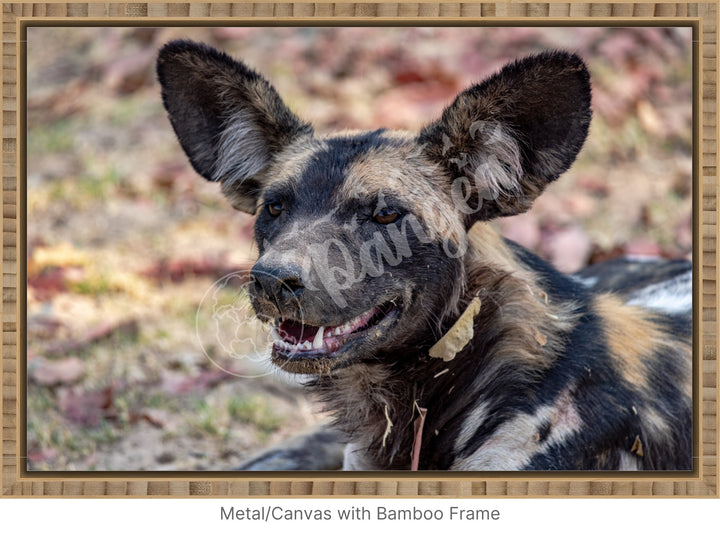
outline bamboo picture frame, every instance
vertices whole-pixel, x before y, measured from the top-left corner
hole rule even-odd
[[[3,331],[0,397],[3,497],[57,496],[68,497],[227,497],[260,496],[348,497],[353,496],[421,497],[521,496],[534,497],[588,496],[637,497],[671,496],[718,497],[718,481],[717,246],[718,185],[717,168],[717,6],[716,2],[594,3],[409,3],[341,3],[319,1],[286,3],[180,3],[166,2],[112,3],[2,3],[3,41],[2,117],[3,231]],[[479,473],[299,473],[255,474],[244,472],[163,473],[159,472],[27,472],[23,455],[25,450],[26,332],[24,303],[26,246],[25,120],[24,32],[29,25],[188,25],[277,24],[300,25],[396,24],[490,25],[497,24],[572,24],[579,20],[586,24],[620,25],[624,23],[655,25],[689,24],[693,29],[693,255],[694,441],[695,461],[692,473]]]

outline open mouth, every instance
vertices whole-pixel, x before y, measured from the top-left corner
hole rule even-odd
[[[390,317],[395,316],[398,306],[391,302],[387,302],[372,309],[340,325],[326,326],[316,326],[304,324],[290,319],[283,320],[278,319],[271,328],[274,344],[273,350],[278,353],[292,355],[300,354],[307,357],[315,356],[320,357],[326,357],[338,351],[349,342],[363,337]]]

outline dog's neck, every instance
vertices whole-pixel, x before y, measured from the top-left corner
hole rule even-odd
[[[492,389],[496,398],[504,390],[507,396],[530,395],[536,376],[552,364],[562,347],[563,333],[572,326],[573,303],[554,301],[549,288],[541,287],[534,273],[517,256],[513,248],[488,226],[480,224],[472,228],[466,260],[466,287],[458,307],[459,313],[447,318],[443,325],[443,334],[453,327],[472,300],[478,296],[482,304],[474,314],[473,338],[449,360],[431,357],[428,351],[435,341],[422,347],[412,346],[407,353],[379,354],[376,363],[357,364],[318,378],[314,385],[327,406],[333,408],[336,425],[345,432],[357,456],[364,456],[363,464],[381,469],[409,469],[416,421],[420,407],[428,410],[421,453],[424,459],[433,459],[433,451],[451,451],[444,442],[453,442],[459,431],[453,417],[482,399],[485,391]]]

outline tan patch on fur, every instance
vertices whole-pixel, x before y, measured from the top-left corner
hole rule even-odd
[[[607,337],[607,341],[614,366],[629,383],[647,390],[652,388],[649,383],[648,370],[652,358],[659,348],[664,347],[668,344],[667,335],[661,331],[656,323],[652,319],[652,314],[640,307],[629,306],[613,295],[603,294],[596,297],[594,307],[597,313],[601,316]]]
[[[490,316],[485,321],[499,321],[498,326],[505,334],[489,355],[491,368],[517,362],[517,368],[533,373],[552,365],[556,355],[563,351],[565,334],[573,329],[576,321],[576,304],[572,302],[554,303],[540,285],[535,272],[520,262],[496,230],[489,223],[477,223],[469,233],[469,250],[465,260],[468,274],[468,290],[473,295],[478,295],[483,301],[483,309],[479,315],[482,319],[485,309]],[[492,377],[494,372],[490,369],[484,376]]]
[[[463,238],[464,229],[460,213],[454,210],[449,186],[443,174],[439,170],[439,165],[432,162],[419,151],[417,145],[409,135],[396,132],[383,134],[383,138],[388,140],[388,145],[371,150],[360,156],[351,165],[341,192],[341,202],[351,202],[355,199],[378,195],[378,193],[391,194],[403,199],[412,214],[420,219],[433,239],[447,239],[458,245]]]
[[[503,238],[491,223],[477,222],[468,233],[470,247],[468,257],[471,262],[485,264],[491,269],[502,271],[522,279],[532,287],[536,286],[536,276],[534,271],[523,266],[517,259]]]
[[[314,154],[327,148],[324,141],[313,138],[304,138],[296,141],[288,146],[276,157],[271,168],[277,175],[277,180],[287,180],[299,176],[308,165]]]

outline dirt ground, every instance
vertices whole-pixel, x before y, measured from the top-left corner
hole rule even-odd
[[[592,73],[594,118],[588,140],[575,165],[541,197],[529,213],[498,222],[504,233],[569,272],[624,253],[689,258],[692,246],[691,32],[685,28],[235,28],[28,28],[27,251],[28,467],[33,470],[223,470],[323,419],[320,407],[301,390],[296,380],[266,367],[267,335],[253,316],[241,283],[253,260],[252,217],[231,210],[216,186],[196,176],[177,143],[163,109],[153,68],[158,48],[171,39],[181,37],[203,41],[227,51],[265,74],[297,114],[313,122],[317,130],[389,127],[416,130],[439,113],[459,91],[517,57],[547,49],[569,48],[582,54]]]

